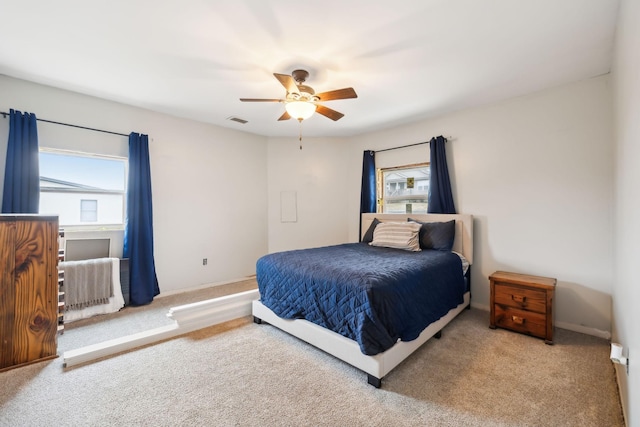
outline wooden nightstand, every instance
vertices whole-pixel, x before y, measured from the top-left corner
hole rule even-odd
[[[544,339],[546,344],[553,344],[553,303],[556,279],[507,272],[497,271],[490,276],[490,328],[494,329],[498,327],[530,335]]]

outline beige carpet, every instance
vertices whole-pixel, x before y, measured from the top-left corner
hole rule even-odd
[[[555,345],[547,346],[540,340],[506,331],[488,329],[488,313],[474,309],[465,311],[444,329],[441,340],[432,339],[385,378],[381,390],[367,385],[366,374],[268,325],[256,325],[247,317],[74,368],[63,369],[61,358],[0,373],[0,426],[99,426],[122,425],[147,426],[520,426],[624,426],[607,341],[556,328]],[[167,307],[193,301],[194,293],[158,299],[148,307],[127,308],[121,313],[70,325],[59,341],[60,352],[114,337],[165,324]],[[196,298],[216,296],[234,289],[229,287],[197,292]],[[247,290],[256,284],[244,283],[239,290]]]

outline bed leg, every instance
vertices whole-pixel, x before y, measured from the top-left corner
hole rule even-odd
[[[439,331],[433,335],[434,338],[439,339],[442,337],[442,332],[441,330]]]
[[[259,318],[255,316],[253,316],[253,322],[257,324],[262,324],[262,319]]]
[[[366,374],[368,375],[368,383],[376,388],[380,388],[381,386],[381,379],[374,376],[370,374]]]

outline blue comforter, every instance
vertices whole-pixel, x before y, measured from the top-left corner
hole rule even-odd
[[[410,252],[396,249],[372,247],[362,242],[341,245],[268,254],[259,259],[256,266],[257,278],[262,303],[283,319],[302,318],[357,341],[362,352],[367,355],[375,355],[393,346],[398,340],[409,341],[417,338],[423,329],[446,314],[451,309],[462,303],[465,289],[460,258],[451,252],[424,250],[420,252]]]

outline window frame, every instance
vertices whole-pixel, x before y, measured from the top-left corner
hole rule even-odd
[[[54,189],[44,188],[40,187],[40,193],[46,192],[57,193],[80,193],[90,195],[121,195],[123,200],[122,207],[122,223],[112,223],[102,224],[92,223],[74,224],[72,225],[60,223],[60,226],[65,228],[65,230],[76,231],[116,230],[124,230],[125,227],[127,204],[128,170],[129,166],[128,158],[120,156],[95,153],[91,153],[74,150],[44,147],[39,147],[39,153],[48,153],[60,155],[119,161],[123,162],[124,168],[124,188],[122,191],[116,190],[69,188],[58,188]],[[39,180],[43,176],[39,174]]]
[[[385,197],[385,190],[386,184],[384,178],[384,174],[387,172],[399,171],[411,169],[424,168],[428,168],[430,172],[430,162],[423,162],[391,167],[379,168],[376,169],[376,186],[377,204],[376,209],[377,213],[385,213],[385,201],[387,200]],[[426,195],[416,195],[415,199],[424,199],[428,207],[428,190]],[[410,197],[397,198],[400,200],[408,199]],[[430,174],[429,176],[429,185],[430,183]]]

